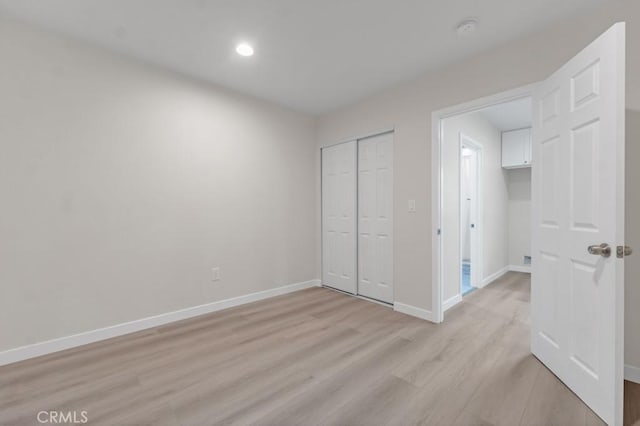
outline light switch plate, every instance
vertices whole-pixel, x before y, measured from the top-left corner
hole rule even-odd
[[[221,280],[220,268],[219,267],[215,267],[213,268],[212,269],[212,281],[217,281]]]
[[[416,211],[416,200],[408,200],[408,212],[413,213],[417,212]]]

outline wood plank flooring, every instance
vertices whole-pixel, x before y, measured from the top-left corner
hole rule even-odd
[[[510,273],[486,288],[472,293],[446,315],[445,324],[437,325],[395,312],[388,308],[322,288],[306,290],[0,368],[0,425],[38,425],[36,415],[41,410],[86,411],[90,424],[243,425],[554,425],[597,425],[603,422],[529,353],[529,278],[526,274]],[[626,425],[640,425],[640,386],[626,383]]]

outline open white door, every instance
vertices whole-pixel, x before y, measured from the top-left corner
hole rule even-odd
[[[533,203],[532,326],[532,352],[595,412],[608,424],[621,426],[623,413],[623,392],[624,260],[617,257],[616,246],[624,246],[624,198],[625,24],[619,22],[535,89],[534,99],[532,199]],[[599,248],[601,244],[607,244],[611,253],[609,257],[605,257],[608,250]]]

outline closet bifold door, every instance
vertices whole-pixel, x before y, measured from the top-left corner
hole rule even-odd
[[[358,293],[365,297],[392,304],[394,300],[393,287],[393,132],[359,140],[358,155]]]
[[[353,141],[322,149],[322,271],[323,285],[353,294],[357,294],[356,262],[357,252],[356,242],[357,183],[357,142]]]

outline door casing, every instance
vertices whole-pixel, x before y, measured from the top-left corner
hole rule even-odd
[[[463,114],[475,112],[496,105],[532,96],[536,83],[514,89],[439,110],[432,113],[432,141],[431,148],[432,182],[431,192],[432,206],[432,232],[431,236],[432,248],[432,283],[436,283],[432,287],[432,322],[441,323],[444,319],[442,269],[442,240],[441,235],[443,231],[442,222],[443,189],[442,184],[442,153],[443,133],[442,120],[451,117]]]

